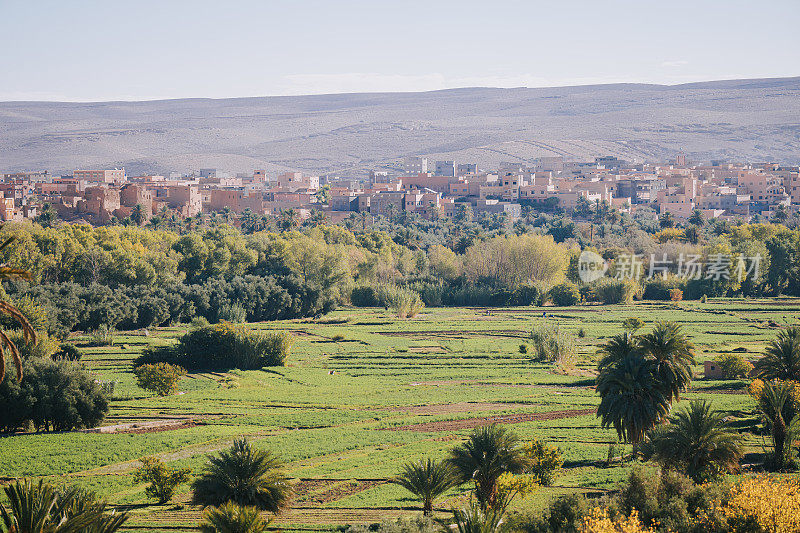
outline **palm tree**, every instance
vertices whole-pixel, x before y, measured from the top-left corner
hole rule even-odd
[[[767,380],[775,379],[800,381],[800,327],[790,327],[779,332],[777,338],[771,341],[767,347],[764,356],[755,363],[755,370],[759,378]]]
[[[500,530],[503,514],[500,510],[490,508],[486,509],[471,502],[468,508],[457,510],[453,510],[455,524],[459,533],[495,533]]]
[[[692,213],[688,220],[689,224],[692,224],[699,227],[705,225],[705,218],[701,210],[695,209]]]
[[[501,426],[493,424],[476,428],[472,433],[467,442],[452,450],[450,461],[456,470],[461,482],[473,481],[475,485],[476,496],[483,509],[492,508],[496,502],[498,489],[497,484],[498,478],[506,472],[516,474],[523,472],[528,465],[528,460],[521,452],[517,446],[518,442],[516,435]]]
[[[96,517],[91,524],[83,529],[81,533],[114,533],[122,527],[129,517],[127,513],[118,513],[112,510],[107,512],[107,505],[104,501],[97,498],[95,494],[77,487],[67,487],[59,496],[59,506],[63,511],[64,516],[68,518],[85,514],[90,514]]]
[[[62,493],[57,492],[52,486],[40,480],[36,483],[28,479],[16,481],[4,488],[8,506],[0,504],[0,520],[7,533],[113,533],[119,530],[129,516],[125,513],[115,514],[106,512],[106,505],[87,492],[73,488],[68,489]]]
[[[130,215],[131,220],[138,226],[140,226],[145,222],[146,218],[146,213],[145,209],[143,205],[138,202],[133,208]]]
[[[791,457],[792,444],[800,432],[800,419],[797,402],[795,398],[794,384],[789,382],[774,380],[764,382],[763,387],[756,396],[757,406],[766,424],[769,428],[774,451],[772,459],[774,468],[781,471]]]
[[[287,231],[291,230],[295,228],[299,225],[299,215],[297,211],[291,208],[283,210],[281,210],[279,217],[279,226],[282,230]]]
[[[602,428],[614,427],[620,439],[638,445],[648,431],[665,418],[669,412],[670,401],[654,371],[654,364],[635,352],[619,361],[608,366],[598,375],[596,389],[602,398],[596,415],[601,418]]]
[[[1,328],[0,331],[0,383],[5,378],[5,351],[7,348],[11,355],[12,360],[16,368],[18,381],[22,379],[22,360],[16,345]],[[23,333],[23,338],[26,343],[36,343],[36,333],[27,318],[23,315],[21,311],[9,302],[0,300],[0,313],[10,316],[14,319],[21,325]],[[0,265],[0,281],[15,279],[21,279],[30,280],[32,277],[30,273],[24,270],[13,268],[6,265]],[[0,246],[0,253],[16,239],[12,236],[5,240]]]
[[[653,454],[653,458],[663,466],[680,468],[684,473],[698,483],[705,482],[719,473],[734,470],[744,454],[741,445],[741,436],[731,428],[722,412],[711,409],[711,405],[705,401],[696,400],[691,402],[688,409],[680,411],[670,418],[670,424],[658,428],[650,433],[650,444]]]
[[[640,356],[641,348],[637,339],[634,335],[626,332],[613,337],[600,348],[601,359],[598,365],[598,371],[601,372],[621,362],[628,357]]]
[[[691,367],[694,363],[694,346],[683,333],[680,325],[672,322],[661,322],[656,324],[651,332],[640,336],[639,341],[641,348],[646,355],[654,360],[656,376],[660,381],[669,402],[679,398],[680,393],[688,389],[692,376],[692,371]]]
[[[205,505],[219,505],[230,501],[242,505],[254,506],[275,513],[286,507],[293,491],[283,472],[283,462],[268,450],[257,450],[245,439],[236,439],[230,449],[222,451],[217,456],[210,456],[205,469],[195,481],[193,487],[193,501]]]
[[[210,507],[205,510],[204,515],[204,522],[199,526],[202,533],[262,533],[267,531],[269,521],[262,518],[257,508],[250,506],[243,507],[230,502],[228,502],[219,507]]]
[[[432,514],[434,500],[449,489],[457,485],[459,481],[450,462],[438,462],[432,459],[405,464],[402,473],[396,478],[392,482],[403,487],[423,501],[423,514],[427,516]]]

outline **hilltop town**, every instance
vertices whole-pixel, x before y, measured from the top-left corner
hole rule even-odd
[[[631,163],[608,155],[586,162],[567,161],[562,157],[541,157],[533,166],[505,163],[497,169],[483,170],[477,164],[451,161],[430,161],[425,157],[411,157],[398,162],[396,171],[372,171],[363,179],[308,175],[298,172],[271,174],[264,170],[235,175],[218,169],[203,169],[191,174],[129,176],[124,169],[75,169],[71,175],[55,176],[46,171],[2,173],[0,218],[6,221],[38,217],[44,206],[52,207],[63,221],[85,220],[97,226],[128,221],[140,225],[155,216],[172,215],[183,218],[218,212],[237,215],[276,216],[291,210],[291,216],[303,220],[313,216],[336,224],[354,213],[389,216],[404,212],[430,219],[453,216],[461,209],[469,208],[475,216],[502,214],[513,220],[521,215],[524,207],[546,212],[560,211],[579,216],[587,209],[602,205],[611,211],[632,212],[646,206],[685,222],[697,210],[706,219],[724,219],[746,221],[758,216],[771,220],[778,210],[785,214],[797,212],[800,201],[800,167],[772,163],[740,164],[717,161],[696,163],[687,161],[683,154],[665,163]]]

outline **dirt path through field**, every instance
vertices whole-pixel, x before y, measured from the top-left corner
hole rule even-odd
[[[512,415],[501,415],[492,417],[472,418],[460,420],[428,422],[390,428],[395,431],[414,431],[421,432],[452,431],[466,429],[471,429],[480,426],[493,423],[502,424],[514,424],[535,421],[551,420],[576,417],[595,413],[597,409],[578,409],[554,411],[539,413]]]

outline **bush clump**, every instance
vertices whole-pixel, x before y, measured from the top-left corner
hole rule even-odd
[[[675,276],[656,276],[644,282],[643,298],[646,300],[654,300],[667,301],[671,300],[671,291],[677,289],[683,292],[686,288],[686,280]]]
[[[13,330],[7,333],[8,337],[16,346],[22,359],[37,358],[50,358],[54,356],[59,349],[59,342],[44,331],[37,331],[36,342],[26,342],[22,330]]]
[[[149,483],[145,489],[145,494],[151,498],[157,499],[161,505],[170,501],[176,492],[178,486],[189,481],[191,470],[187,468],[173,468],[168,466],[161,460],[155,457],[145,457],[140,459],[141,465],[134,473],[134,483]]]
[[[536,476],[538,483],[544,486],[552,485],[555,480],[556,473],[561,469],[563,462],[560,449],[557,447],[547,445],[539,439],[534,439],[524,444],[522,450],[529,463],[527,472]]]
[[[556,306],[572,306],[581,302],[581,296],[578,286],[570,282],[565,282],[554,286],[550,289],[549,294],[552,301]]]
[[[75,429],[96,427],[103,419],[108,411],[108,401],[100,386],[90,374],[74,363],[68,362],[58,362],[43,358],[32,358],[24,362],[22,381],[7,378],[0,383],[0,429],[3,433],[26,429],[31,426],[37,431],[69,431]]]
[[[186,370],[181,366],[160,362],[161,363],[147,364],[139,366],[134,369],[134,373],[137,379],[137,385],[143,389],[155,393],[160,396],[166,396],[171,395],[177,392],[179,380],[187,374]]]
[[[245,326],[225,322],[197,328],[183,335],[175,345],[149,348],[135,361],[134,366],[138,367],[142,365],[162,362],[180,366],[190,371],[226,371],[234,368],[243,369],[257,369],[267,366],[283,366],[293,344],[292,335],[286,332],[264,332],[252,331]]]
[[[593,293],[596,300],[606,304],[627,304],[632,303],[634,297],[639,289],[639,285],[635,281],[628,279],[619,280],[612,278],[603,278],[596,283],[593,287]]]
[[[424,304],[417,292],[407,289],[401,289],[397,291],[392,304],[392,307],[399,318],[413,318],[424,308]]]
[[[568,333],[557,326],[551,327],[541,326],[534,329],[531,334],[531,340],[534,350],[534,360],[538,362],[554,363],[560,366],[568,366],[573,363],[576,353],[576,348],[574,338]]]
[[[719,365],[723,375],[723,378],[729,380],[747,378],[750,374],[754,367],[755,366],[737,353],[729,353],[727,354],[721,354],[716,357],[715,360]]]
[[[78,361],[82,358],[82,352],[74,345],[70,343],[61,343],[58,349],[52,356],[53,360]]]

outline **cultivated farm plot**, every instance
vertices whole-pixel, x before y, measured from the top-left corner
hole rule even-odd
[[[754,410],[743,383],[702,380],[702,362],[734,349],[756,359],[779,326],[799,323],[800,300],[783,298],[758,300],[712,299],[707,302],[664,303],[638,302],[632,305],[493,309],[479,308],[429,308],[414,319],[399,320],[382,309],[342,309],[322,318],[252,324],[254,328],[292,331],[297,342],[286,367],[224,373],[191,374],[181,382],[179,394],[164,398],[152,396],[136,387],[131,362],[148,345],[179,336],[187,327],[161,328],[148,336],[120,335],[113,347],[85,348],[84,363],[101,380],[117,381],[110,414],[100,431],[6,436],[0,440],[0,475],[5,479],[24,476],[45,477],[55,482],[78,482],[132,512],[127,531],[197,531],[202,509],[190,504],[189,487],[183,486],[172,504],[154,505],[144,495],[144,486],[132,483],[132,472],[141,456],[157,455],[171,465],[201,470],[208,454],[229,446],[235,437],[246,436],[257,446],[269,448],[283,456],[298,491],[292,508],[273,520],[279,529],[326,530],[420,513],[418,504],[400,487],[389,482],[403,463],[427,457],[443,458],[478,425],[492,422],[507,424],[522,437],[537,437],[562,448],[565,465],[554,487],[543,488],[520,505],[536,506],[567,492],[599,493],[613,488],[629,471],[631,464],[605,466],[609,445],[616,442],[614,431],[602,429],[594,414],[599,400],[592,385],[597,346],[619,331],[622,318],[640,316],[649,324],[660,319],[680,322],[697,346],[696,380],[684,399],[703,398],[751,425]],[[574,370],[557,373],[552,366],[535,363],[518,349],[536,325],[555,325],[577,335],[580,358]],[[465,491],[453,490],[437,505],[442,513],[466,497]],[[747,443],[750,454],[762,453],[761,438],[750,434]]]

